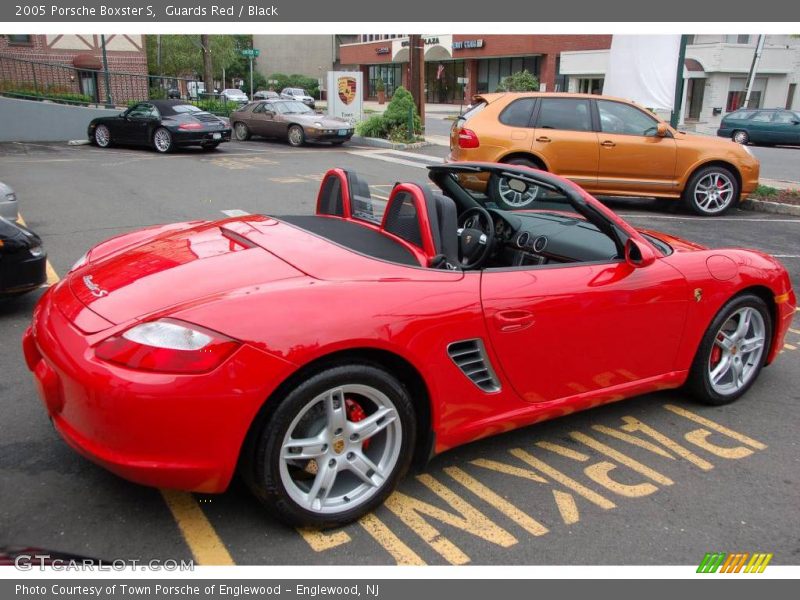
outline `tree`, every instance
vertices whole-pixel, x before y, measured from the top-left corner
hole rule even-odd
[[[526,70],[517,72],[502,79],[500,91],[537,91],[539,88],[539,83],[538,78]]]
[[[149,71],[151,75],[160,75],[180,77],[195,76],[205,71],[204,56],[204,48],[209,47],[212,72],[203,78],[212,81],[214,77],[221,79],[223,68],[226,72],[226,78],[235,77],[246,79],[249,73],[249,64],[247,59],[240,54],[242,49],[252,47],[251,35],[159,35],[148,35],[146,40]],[[158,52],[160,42],[161,52]],[[205,44],[201,39],[206,39]]]
[[[207,34],[200,34],[200,40],[201,48],[203,55],[203,71],[204,75],[203,78],[205,85],[206,93],[211,93],[213,88],[212,59],[211,54],[211,43]]]

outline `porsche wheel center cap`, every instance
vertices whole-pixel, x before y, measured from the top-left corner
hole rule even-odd
[[[345,442],[343,438],[336,438],[333,442],[332,446],[335,453],[340,455],[344,450],[345,446]]]

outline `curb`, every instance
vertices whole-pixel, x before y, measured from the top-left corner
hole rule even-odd
[[[761,200],[749,198],[740,203],[739,208],[751,211],[785,215],[800,217],[800,205],[793,205],[782,203]]]
[[[378,138],[363,137],[355,135],[351,137],[351,142],[360,145],[387,149],[402,150],[422,148],[436,145],[431,142],[426,141],[410,143],[396,143],[391,141]]]

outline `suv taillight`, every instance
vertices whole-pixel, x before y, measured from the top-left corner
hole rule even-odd
[[[479,139],[476,133],[470,129],[462,128],[457,131],[459,148],[466,149],[478,148],[480,145]]]

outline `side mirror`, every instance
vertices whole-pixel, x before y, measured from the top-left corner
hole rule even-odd
[[[649,247],[638,241],[630,237],[625,244],[625,260],[627,264],[635,268],[641,268],[651,265],[655,260],[655,254]]]
[[[657,128],[656,135],[659,137],[666,137],[668,133],[668,128],[666,124],[662,122],[657,123]]]

